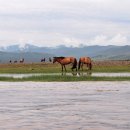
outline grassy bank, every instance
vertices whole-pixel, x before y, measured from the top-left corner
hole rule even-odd
[[[61,73],[61,66],[60,64],[44,63],[26,63],[22,64],[0,64],[0,73],[2,74],[6,73],[11,74],[18,74],[41,73]],[[69,76],[63,75],[65,76],[57,75],[44,75],[40,76],[34,76],[26,78],[16,78],[4,77],[0,77],[0,81],[44,81],[64,81],[68,82],[71,81],[130,81],[130,77],[98,77],[84,76],[80,75],[80,77],[74,76]],[[91,72],[90,73],[98,72],[104,72],[109,73],[113,72],[117,73],[126,72],[130,72],[130,65],[125,63],[125,64],[121,62],[122,63],[118,62],[115,65],[115,62],[113,63],[110,62],[110,63],[98,62],[96,64],[96,61],[93,65],[93,68]],[[67,65],[67,72],[72,72],[71,69],[71,65]],[[89,73],[88,71],[86,67],[84,67],[84,71],[82,72],[87,72]]]
[[[59,73],[61,72],[61,68],[60,64],[44,63],[32,63],[28,64],[0,64],[0,73]],[[111,64],[107,65],[109,64],[103,65],[105,64],[100,65],[102,64],[97,65],[99,64],[95,64],[94,63],[92,72],[130,72],[130,65],[124,64],[117,65],[115,64],[116,65]],[[67,72],[71,72],[71,65],[67,65],[66,68],[67,66]],[[84,66],[84,72],[88,71],[87,70],[86,66],[85,68]]]
[[[51,82],[56,81],[60,82],[65,81],[63,82],[77,81],[75,82],[80,81],[130,81],[130,77],[93,77],[87,76],[89,77],[83,76],[79,77],[75,76],[71,77],[73,76],[31,76],[33,77],[24,78],[20,78],[4,77],[0,77],[0,81],[34,81],[47,82]]]

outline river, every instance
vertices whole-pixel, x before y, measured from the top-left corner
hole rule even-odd
[[[0,130],[130,130],[130,82],[94,82],[88,81],[90,82],[0,82]]]

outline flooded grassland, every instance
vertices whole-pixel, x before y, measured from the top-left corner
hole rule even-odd
[[[129,130],[130,128],[130,82],[0,82],[0,129],[3,130]]]

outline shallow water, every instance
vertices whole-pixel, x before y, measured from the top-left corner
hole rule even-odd
[[[0,130],[130,130],[130,82],[64,82],[66,83],[60,82],[43,82],[45,83],[39,82],[0,82]]]
[[[76,77],[85,76],[90,76],[94,77],[92,76],[97,77],[130,77],[130,73],[94,73],[90,72],[86,73],[79,73],[76,72],[72,73],[37,73],[23,74],[0,74],[0,77],[6,77],[21,78],[35,76],[43,76],[41,75],[46,76],[50,76],[55,75],[53,76],[57,75],[56,76],[58,75],[63,76],[78,76]]]

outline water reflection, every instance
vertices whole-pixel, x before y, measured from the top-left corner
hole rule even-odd
[[[75,76],[80,77],[84,76],[89,77],[87,76],[96,77],[130,77],[130,73],[92,73],[92,71],[89,71],[85,72],[74,72],[70,73],[62,72],[61,75],[63,76]],[[56,73],[54,74],[52,75],[59,75],[61,74]],[[51,75],[51,74],[50,73],[50,75]]]
[[[62,72],[61,75],[64,76],[78,76],[76,77],[85,76],[91,76],[92,75],[92,71],[87,71],[89,72],[74,72],[70,73]]]
[[[70,73],[72,72],[67,73],[69,72],[55,73],[37,73],[23,74],[0,74],[0,77],[6,77],[21,78],[27,77],[38,76],[75,76],[79,77],[83,76],[87,76],[102,77],[130,77],[130,73],[95,73],[93,72],[92,74],[92,71],[81,72],[77,72],[73,71],[75,72]]]
[[[78,75],[81,76],[92,76],[92,71],[89,71],[85,72],[78,72]]]

